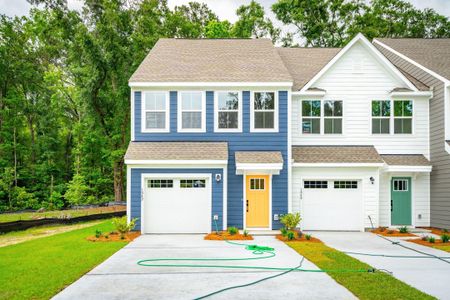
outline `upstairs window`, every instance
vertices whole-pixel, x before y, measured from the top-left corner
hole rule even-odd
[[[183,132],[205,132],[206,125],[205,118],[205,102],[204,93],[199,91],[193,92],[180,92],[178,108],[178,131]]]
[[[143,92],[142,111],[142,132],[169,132],[169,98],[167,92]]]
[[[302,103],[302,130],[303,134],[320,134],[321,130],[320,131],[321,115],[321,100],[303,100]]]
[[[328,100],[324,102],[324,134],[342,134],[342,127],[343,105],[343,101],[334,101]]]
[[[277,101],[275,96],[275,92],[254,92],[252,111],[253,116],[252,127],[253,131],[274,131],[278,130],[277,124],[278,120],[276,111],[277,107]]]
[[[228,132],[233,131],[241,131],[241,98],[239,92],[217,92],[215,102],[215,124],[216,131],[224,131]]]
[[[381,101],[375,100],[377,101],[372,101],[372,134],[390,134],[390,123],[391,109],[391,105],[390,101]]]
[[[394,101],[394,134],[411,134],[412,132],[413,105],[412,101],[400,100],[402,101]]]

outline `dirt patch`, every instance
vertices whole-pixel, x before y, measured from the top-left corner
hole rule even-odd
[[[388,237],[414,237],[417,236],[411,233],[401,233],[397,230],[390,229],[384,228],[378,228],[370,231],[373,233]]]
[[[253,240],[253,238],[251,235],[243,236],[245,235],[239,233],[232,235],[230,235],[227,231],[223,231],[218,234],[215,232],[208,234],[203,238],[206,240],[221,240],[219,241],[226,240]]]
[[[322,241],[316,238],[312,237],[308,240],[308,238],[307,240],[304,233],[301,237],[298,237],[297,234],[293,240],[288,240],[287,236],[284,236],[280,234],[275,236],[277,237],[276,238],[281,241],[286,242],[307,242],[318,243],[322,243]]]
[[[91,236],[86,239],[92,242],[108,242],[123,241],[130,242],[140,236],[140,232],[136,231],[131,231],[133,232],[126,233],[123,237],[122,239],[121,235],[117,232],[112,232],[107,234],[103,234],[98,237],[95,236]]]

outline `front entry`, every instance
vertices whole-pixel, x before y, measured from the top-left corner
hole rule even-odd
[[[270,195],[270,175],[247,175],[246,178],[246,227],[249,228],[269,228],[269,207],[270,203],[269,199]]]
[[[391,225],[412,225],[411,218],[412,214],[411,195],[411,177],[393,177],[391,181]]]

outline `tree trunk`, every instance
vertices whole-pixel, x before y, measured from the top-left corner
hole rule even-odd
[[[124,187],[123,172],[123,168],[124,162],[122,158],[121,160],[114,163],[114,189],[115,201],[123,201],[124,197]]]

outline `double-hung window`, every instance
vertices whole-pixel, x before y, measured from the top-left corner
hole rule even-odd
[[[204,93],[200,91],[195,91],[193,92],[180,92],[178,106],[178,131],[183,132],[205,132],[206,130],[205,114],[206,110],[205,105],[205,100]]]
[[[412,134],[412,128],[413,124],[412,120],[413,116],[413,105],[412,101],[408,100],[395,100],[394,103],[394,134]]]
[[[321,132],[320,126],[321,120],[321,100],[303,100],[302,103],[302,134],[320,134]]]
[[[169,132],[169,98],[167,92],[160,92],[150,91],[148,92],[143,92],[142,107],[142,132]]]
[[[254,92],[253,96],[252,117],[252,131],[278,131],[278,125],[277,108],[278,106],[275,92]]]
[[[391,106],[391,102],[388,100],[376,100],[372,102],[372,134],[390,134],[390,128]]]
[[[219,131],[228,132],[234,132],[241,131],[241,112],[242,112],[240,92],[229,92],[220,91],[216,92],[215,107],[215,130],[221,132]]]
[[[342,105],[343,107],[343,101],[339,101],[326,100],[324,103],[324,134],[342,134],[342,122],[343,110]]]

